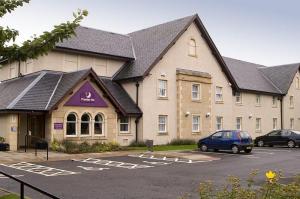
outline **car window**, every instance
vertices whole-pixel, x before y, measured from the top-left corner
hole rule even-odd
[[[280,136],[281,134],[281,132],[279,131],[272,131],[272,132],[267,135],[270,136]]]
[[[222,136],[222,133],[224,132],[218,132],[212,135],[213,140],[214,139],[223,137]]]
[[[224,133],[223,131],[222,138],[226,139],[230,139],[233,138],[233,133],[230,131],[225,131]]]
[[[240,137],[243,138],[249,138],[251,136],[246,132],[240,132]]]
[[[289,131],[282,131],[281,135],[284,136],[290,136],[291,134],[291,132]]]
[[[291,131],[295,134],[300,135],[300,131]]]

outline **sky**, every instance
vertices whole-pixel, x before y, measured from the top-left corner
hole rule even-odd
[[[200,17],[221,54],[225,56],[269,66],[276,65],[300,62],[300,14],[299,10],[300,4],[300,0],[31,0],[30,3],[3,17],[0,22],[0,26],[8,26],[20,31],[19,43],[35,34],[39,34],[46,30],[50,30],[55,25],[72,19],[72,12],[78,9],[87,9],[89,12],[89,16],[85,18],[81,25],[118,33],[124,34],[165,22],[197,13]]]

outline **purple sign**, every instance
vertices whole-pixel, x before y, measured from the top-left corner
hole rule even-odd
[[[106,103],[100,96],[92,86],[89,82],[86,82],[65,104],[65,106],[77,106],[96,107],[107,107],[107,105]]]
[[[58,130],[59,129],[63,129],[63,123],[54,123],[54,129]]]

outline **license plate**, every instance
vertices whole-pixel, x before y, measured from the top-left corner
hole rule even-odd
[[[246,149],[252,149],[252,147],[246,147]]]

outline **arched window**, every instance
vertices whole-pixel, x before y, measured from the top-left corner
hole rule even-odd
[[[104,133],[104,120],[102,115],[101,114],[97,114],[95,117],[94,128],[94,134],[97,135],[103,135]]]
[[[81,118],[81,135],[89,135],[90,133],[90,120],[91,122],[90,116],[86,113],[84,113]]]
[[[190,39],[189,44],[189,55],[192,56],[196,56],[196,41],[194,39]]]
[[[67,117],[66,134],[68,136],[75,136],[76,134],[76,129],[77,117],[74,113],[70,113]]]

